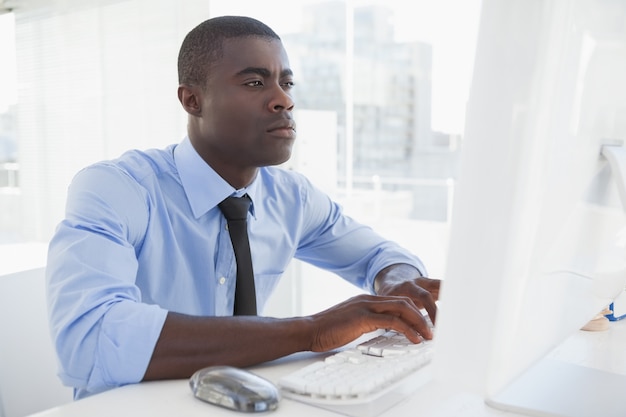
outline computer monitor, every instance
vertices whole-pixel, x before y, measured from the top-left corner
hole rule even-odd
[[[624,187],[626,123],[626,3],[622,0],[483,0],[473,77],[468,103],[462,159],[452,218],[447,263],[442,291],[434,363],[437,377],[483,395],[491,406],[539,416],[610,415],[624,414],[626,377],[579,367],[545,367],[545,355],[588,322],[622,292],[626,283],[626,191]],[[603,405],[601,399],[590,399],[599,389],[613,409],[571,410],[580,407]],[[525,375],[529,378],[521,387],[514,380]],[[595,391],[584,391],[596,382]]]

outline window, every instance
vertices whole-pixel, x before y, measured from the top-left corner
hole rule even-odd
[[[0,191],[12,187],[20,192],[0,193],[0,242],[48,240],[63,215],[66,188],[75,172],[96,160],[116,157],[128,148],[160,147],[180,141],[185,133],[185,117],[176,99],[176,57],[184,34],[206,17],[228,14],[245,14],[266,22],[282,37],[297,79],[295,94],[298,110],[334,112],[337,122],[328,144],[337,156],[335,196],[351,215],[371,224],[383,234],[409,247],[424,258],[433,276],[441,274],[456,163],[462,150],[464,110],[470,79],[480,0],[422,0],[411,3],[411,13],[407,13],[405,0],[304,1],[299,2],[222,0],[177,2],[134,0],[102,0],[85,3],[78,0],[16,3],[14,14],[0,15],[3,62],[17,62],[20,72],[1,72],[0,97],[15,97],[10,103],[0,103],[0,128],[13,134],[7,157],[6,144],[0,147],[5,156],[0,162]],[[15,25],[15,45],[6,34],[12,31]],[[321,161],[320,170],[327,170],[327,164]]]

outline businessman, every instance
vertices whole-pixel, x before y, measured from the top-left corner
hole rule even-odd
[[[47,288],[51,330],[61,366],[60,376],[65,384],[74,387],[76,399],[117,386],[146,380],[186,378],[202,367],[219,364],[246,367],[300,351],[322,352],[335,349],[370,331],[387,327],[401,332],[416,343],[433,337],[422,310],[435,322],[440,280],[426,278],[426,270],[419,258],[342,213],[342,208],[300,174],[275,167],[289,159],[297,130],[293,115],[294,75],[280,37],[266,25],[249,17],[225,16],[207,20],[193,29],[183,41],[178,58],[179,83],[177,96],[188,117],[187,137],[165,149],[131,150],[114,160],[98,162],[78,172],[69,188],[65,215],[49,245]],[[274,318],[258,314],[293,257],[326,269],[368,292],[308,317]],[[252,298],[241,314],[237,309],[242,257],[234,251],[231,225],[222,203],[230,197],[244,198],[245,204],[243,219],[250,249]]]

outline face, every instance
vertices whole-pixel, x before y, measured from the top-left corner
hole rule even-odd
[[[199,153],[213,168],[236,188],[247,185],[253,180],[259,167],[279,164],[289,159],[296,134],[292,114],[294,104],[292,98],[293,77],[290,69],[287,55],[280,41],[254,37],[225,40],[223,57],[211,68],[209,78],[199,100],[199,116],[190,118],[190,139]]]

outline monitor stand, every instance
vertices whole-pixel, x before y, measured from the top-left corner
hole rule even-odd
[[[550,417],[624,417],[626,413],[626,375],[612,373],[566,362],[551,358],[544,358],[530,368],[496,395],[486,399],[486,403],[493,408],[531,416]]]

